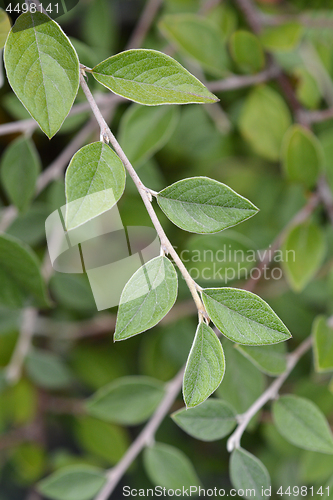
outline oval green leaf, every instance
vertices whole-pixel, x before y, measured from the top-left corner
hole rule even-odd
[[[106,482],[106,477],[105,472],[94,467],[79,465],[81,466],[70,466],[62,469],[54,473],[39,483],[38,488],[39,491],[48,498],[55,500],[91,500],[100,490]]]
[[[49,303],[46,294],[46,288],[40,270],[40,264],[34,252],[25,244],[13,237],[8,235],[0,235],[0,280],[1,284],[0,291],[0,303],[8,307],[15,308],[19,308],[23,307],[28,299],[33,299],[35,304],[41,307],[48,307]]]
[[[260,370],[264,373],[271,376],[276,376],[280,375],[285,371],[287,366],[287,362],[285,354],[284,344],[274,344],[276,345],[262,346],[248,346],[236,345],[236,348]]]
[[[127,156],[131,163],[136,167],[138,167],[152,156],[165,145],[175,128],[178,120],[178,108],[173,106],[151,107],[145,107],[135,104],[130,106],[123,116],[120,126],[119,141]]]
[[[300,182],[309,188],[315,186],[319,174],[322,169],[324,160],[324,154],[320,142],[312,132],[298,125],[294,125],[287,132],[283,142],[282,153],[282,162],[285,173],[288,179],[295,182]]]
[[[153,484],[167,488],[176,489],[180,489],[193,487],[201,485],[192,464],[186,455],[178,449],[172,446],[162,443],[155,443],[154,445],[145,449],[143,457],[146,472]]]
[[[295,292],[301,292],[316,274],[324,258],[326,251],[326,240],[324,232],[319,226],[311,222],[307,221],[294,227],[287,233],[285,241],[282,248],[283,254],[283,258],[282,265],[285,275],[290,286]]]
[[[183,397],[187,408],[191,408],[200,404],[204,401],[218,388],[222,381],[225,370],[225,359],[221,343],[212,329],[204,323],[199,323],[194,340],[187,360],[183,382]]]
[[[122,457],[124,455],[130,444],[130,440],[126,430],[122,427],[85,415],[81,415],[75,419],[74,432],[75,438],[80,448],[96,458],[102,458],[104,463],[112,465],[116,464]]]
[[[115,93],[140,104],[149,105],[174,104],[205,103],[210,103],[218,101],[217,97],[210,93],[202,83],[172,58],[158,51],[142,49],[134,49],[120,53],[105,60],[93,68],[92,73],[96,80]]]
[[[287,52],[292,50],[296,48],[299,43],[304,30],[301,24],[293,22],[289,22],[291,23],[286,23],[279,26],[271,26],[264,29],[260,37],[263,44],[266,49],[273,52]]]
[[[0,48],[1,50],[4,46],[9,32],[10,32],[11,26],[11,22],[9,17],[5,11],[1,8],[0,9]]]
[[[163,17],[159,24],[160,29],[168,41],[187,56],[193,59],[197,62],[205,69],[212,74],[218,76],[225,74],[229,64],[228,56],[222,34],[214,23],[208,19],[194,14],[177,14],[175,15],[168,15]]]
[[[180,228],[187,231],[197,233],[214,233],[233,226],[251,217],[257,213],[258,209],[249,201],[224,184],[206,177],[193,177],[179,181],[164,189],[156,196],[160,207],[171,221]]]
[[[124,167],[120,159],[109,146],[102,142],[96,142],[81,148],[73,157],[66,172],[65,183],[66,181],[66,226],[68,230],[77,227],[82,224],[112,208],[120,198],[124,190],[126,177]]]
[[[256,153],[268,160],[277,161],[280,157],[281,146],[284,135],[292,123],[290,112],[283,98],[274,90],[267,86],[260,86],[253,90],[250,94],[245,103],[240,116],[239,123],[240,132],[249,143]]]
[[[172,307],[175,302],[177,295],[178,281],[176,272],[173,265],[167,257],[160,256],[143,265],[130,279],[125,286],[120,299],[120,303],[118,311],[114,340],[123,340],[147,330],[156,325],[167,313]]]
[[[242,30],[234,32],[230,39],[230,51],[234,60],[241,69],[246,72],[254,73],[260,71],[263,67],[265,63],[265,58],[263,49],[259,40],[255,35],[248,31]]]
[[[41,169],[40,159],[38,153],[32,140],[25,137],[19,137],[7,147],[1,160],[1,178],[3,185],[10,200],[23,213],[28,207],[34,195],[37,177]]]
[[[79,87],[79,62],[75,51],[72,45],[57,23],[41,12],[21,14],[11,30],[6,42],[4,53],[4,59],[8,80],[16,95],[49,138],[53,137],[60,127],[71,109]]]
[[[163,383],[157,380],[143,376],[120,378],[97,391],[88,401],[86,405],[87,411],[92,415],[106,421],[127,425],[136,425],[142,423],[150,417],[161,401],[165,393]]]
[[[211,319],[219,330],[229,339],[240,344],[249,345],[265,345],[278,343],[289,339],[291,335],[287,328],[267,303],[258,296],[248,291],[227,287],[225,288],[218,288],[204,289],[202,293],[203,301],[207,311]]]
[[[217,390],[216,395],[231,404],[238,414],[244,413],[261,395],[265,388],[265,377],[258,369],[235,348],[235,344],[226,339],[223,341],[223,348],[225,353],[226,363],[226,370],[223,382]]]
[[[320,373],[333,371],[333,329],[327,317],[323,316],[318,316],[314,322],[312,332],[313,337],[314,335],[314,345],[313,345],[315,365],[316,371]]]
[[[325,417],[318,407],[311,401],[297,396],[287,395],[279,398],[273,405],[273,417],[276,425],[279,431],[284,438],[296,446],[305,449],[329,454],[333,454],[333,436]]]
[[[201,405],[190,409],[182,409],[172,414],[172,418],[178,426],[188,434],[197,439],[204,441],[216,441],[226,436],[232,431],[236,424],[236,411],[226,402],[218,399],[210,398],[202,403]]]
[[[38,386],[47,389],[61,389],[69,386],[72,380],[71,375],[67,367],[59,356],[51,352],[39,349],[33,349],[28,355],[25,362],[27,373],[30,379]]]
[[[236,489],[244,491],[244,497],[249,499],[254,498],[261,500],[264,500],[270,497],[269,491],[271,483],[269,474],[266,468],[260,460],[242,448],[234,450],[231,455],[230,462],[230,475],[232,484]]]

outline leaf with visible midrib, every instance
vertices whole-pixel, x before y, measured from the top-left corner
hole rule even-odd
[[[67,229],[72,229],[103,213],[112,208],[124,192],[126,176],[124,167],[120,159],[109,146],[101,142],[96,142],[83,147],[74,155],[66,172],[66,225]]]
[[[49,304],[46,294],[46,288],[40,270],[40,264],[35,254],[28,246],[12,236],[6,235],[0,235],[0,280],[1,284],[0,291],[0,303],[8,307],[19,308],[23,306],[28,298],[32,298],[40,307],[47,307]]]
[[[311,401],[297,396],[287,395],[279,398],[273,405],[273,416],[276,426],[283,437],[293,444],[301,448],[328,454],[333,454],[333,436],[328,423],[325,417],[318,407]]]
[[[171,308],[176,300],[178,284],[177,275],[173,265],[169,259],[163,256],[160,256],[143,265],[130,279],[125,286],[120,299],[120,303],[118,311],[114,340],[122,340],[147,330],[156,325],[167,313]]]
[[[87,403],[87,410],[91,415],[106,421],[128,425],[136,425],[143,422],[148,419],[161,401],[165,393],[164,384],[158,380],[143,376],[134,376],[132,377],[125,377],[118,379],[97,391]]]
[[[57,23],[56,23],[43,13],[38,12],[21,14],[10,32],[6,42],[4,53],[4,59],[8,80],[15,93],[46,135],[50,138],[57,132],[71,109],[79,87],[79,62],[75,51],[72,45]]]
[[[44,495],[53,500],[91,500],[100,490],[106,482],[105,471],[90,466],[80,465],[75,466],[69,466],[57,471],[39,483],[38,490]]]
[[[187,407],[190,408],[198,405],[207,399],[218,387],[222,381],[225,370],[225,362],[224,355],[221,343],[212,329],[204,323],[199,323],[193,344],[190,351],[186,365],[183,382],[183,391],[184,401]]]
[[[202,293],[203,301],[207,311],[211,319],[219,330],[229,339],[240,344],[249,345],[257,345],[274,344],[289,339],[291,335],[287,328],[266,302],[258,296],[248,291],[232,288],[224,287],[226,288],[218,288],[204,289]]]
[[[173,223],[182,229],[190,232],[199,233],[214,233],[233,226],[251,217],[259,211],[251,202],[239,195],[229,187],[219,182],[206,177],[193,177],[179,181],[164,189],[157,195],[157,201],[164,212]]]
[[[10,199],[17,207],[22,212],[26,210],[34,195],[37,177],[41,169],[40,161],[38,153],[33,142],[30,138],[20,137],[9,145],[5,152],[1,161],[1,178],[5,189]]]
[[[113,56],[100,63],[91,70],[95,79],[115,93],[140,104],[150,105],[171,104],[207,103],[217,102],[218,98],[211,93],[202,83],[172,58],[158,51],[142,49],[132,49]]]
[[[265,466],[254,456],[242,448],[238,448],[232,452],[230,460],[230,470],[231,482],[235,488],[243,490],[245,498],[254,498],[261,500],[269,498],[268,494],[263,496],[262,492],[270,487],[270,479],[269,474]]]
[[[219,399],[211,398],[194,408],[188,409],[182,409],[172,414],[171,416],[178,426],[194,438],[206,441],[213,441],[221,439],[230,433],[236,425],[236,412],[229,403]]]

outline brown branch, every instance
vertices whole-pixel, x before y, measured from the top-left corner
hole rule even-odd
[[[144,40],[163,2],[163,0],[147,0],[144,9],[138,22],[125,49],[125,50],[137,48],[141,47]]]
[[[312,337],[310,336],[298,346],[296,350],[287,356],[287,367],[284,373],[274,380],[274,381],[266,390],[251,406],[244,414],[238,416],[239,424],[235,431],[229,438],[227,444],[227,448],[230,453],[235,448],[240,448],[240,441],[243,434],[253,416],[269,401],[275,399],[278,395],[280,389],[291,372],[303,355],[311,348],[312,342]]]
[[[221,92],[233,90],[250,86],[266,82],[277,77],[281,70],[274,65],[270,65],[267,69],[263,70],[263,71],[253,75],[234,75],[230,77],[220,80],[209,82],[206,85],[209,90],[213,92]]]

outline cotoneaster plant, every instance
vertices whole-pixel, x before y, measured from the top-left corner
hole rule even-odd
[[[142,450],[145,469],[152,483],[172,488],[198,486],[200,482],[188,458],[174,446],[154,442],[154,435],[181,388],[185,406],[172,414],[173,421],[190,436],[203,441],[216,441],[233,432],[226,445],[230,454],[230,477],[234,487],[245,491],[252,487],[257,498],[267,498],[271,483],[267,469],[260,460],[241,447],[241,438],[250,421],[267,402],[274,400],[272,414],[277,429],[285,439],[297,447],[329,455],[333,455],[333,436],[325,417],[315,404],[304,398],[292,395],[278,396],[280,388],[300,358],[311,346],[312,338],[306,339],[287,357],[279,345],[292,337],[290,331],[269,305],[251,290],[225,286],[204,288],[194,280],[166,234],[157,214],[159,209],[172,223],[183,231],[203,235],[214,235],[254,217],[259,210],[252,202],[217,180],[198,175],[179,180],[157,192],[142,182],[134,166],[144,162],[147,152],[140,140],[123,148],[120,143],[126,143],[126,130],[120,130],[121,140],[117,140],[104,118],[96,97],[90,89],[89,76],[112,92],[113,102],[130,101],[136,103],[126,117],[128,128],[135,125],[135,118],[153,128],[147,107],[160,107],[159,120],[165,120],[164,142],[168,140],[177,111],[168,105],[198,104],[215,107],[219,99],[197,78],[172,57],[156,50],[134,48],[111,56],[91,68],[81,64],[74,46],[58,24],[45,13],[37,11],[20,14],[8,35],[4,48],[4,63],[9,84],[18,98],[49,139],[57,134],[71,111],[79,91],[83,92],[99,127],[100,139],[77,150],[69,163],[65,177],[66,213],[64,218],[68,233],[116,206],[124,193],[127,175],[132,179],[159,238],[161,254],[145,264],[127,281],[120,299],[114,333],[114,341],[126,340],[157,326],[177,302],[179,272],[191,293],[197,311],[198,321],[186,365],[167,385],[148,377],[123,377],[100,389],[84,402],[83,411],[93,418],[106,422],[134,425],[149,421],[115,468],[108,471],[89,465],[77,465],[62,468],[39,483],[38,491],[48,498],[56,500],[106,500],[126,470]],[[313,189],[321,171],[322,153],[320,144],[311,132],[301,125],[292,126],[288,108],[279,95],[269,87],[262,86],[255,89],[244,107],[240,128],[257,152],[272,161],[278,158],[283,137],[282,160],[285,174]],[[32,302],[24,311],[24,340],[4,374],[3,385],[17,382],[32,337],[38,307],[50,307],[50,302],[37,260],[31,249],[9,235],[0,235],[0,264],[11,277],[6,294],[0,292],[1,302],[7,306],[24,307],[27,293]],[[224,355],[223,337],[234,343],[237,350],[265,373],[277,378],[243,414],[238,414],[231,404],[212,395],[223,382],[226,368],[233,360]],[[306,254],[301,262],[310,261],[304,273],[298,262],[284,265],[287,278],[293,288],[302,290],[317,270],[325,253],[325,242],[321,230],[306,220],[320,202],[320,195],[315,193],[309,203],[291,223],[284,240],[284,252],[293,247]],[[31,137],[21,137],[11,144],[5,154],[1,174],[8,196],[18,210],[23,211],[33,197],[40,166]],[[193,59],[192,49],[184,43],[181,34],[195,29],[209,34],[207,41],[217,52],[209,60],[194,51],[203,68],[223,77],[223,68],[229,55],[210,21],[190,15],[166,16],[159,25],[162,33]],[[229,52],[242,69],[257,72],[264,66],[265,56],[261,43],[269,50],[269,41],[258,41],[259,28],[254,25],[254,34],[244,31],[235,32],[230,39]],[[332,356],[325,356],[332,327],[321,316],[315,326],[315,358],[318,371],[332,370]],[[268,106],[272,122],[279,124],[270,141],[259,141],[253,111],[263,103]],[[17,155],[28,159],[28,166],[21,171],[14,170]],[[37,351],[28,361],[28,368],[32,374],[41,359]],[[23,171],[27,179],[23,190],[18,181]],[[302,168],[303,160],[312,163],[305,175]],[[52,356],[46,360],[57,371],[56,363]],[[280,75],[278,68],[274,67],[271,75]],[[251,56],[245,50],[249,43],[251,47]],[[274,114],[278,107],[280,114],[276,120]]]

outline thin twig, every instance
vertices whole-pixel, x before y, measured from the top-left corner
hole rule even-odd
[[[197,290],[197,285],[190,275],[182,261],[167,237],[161,225],[152,205],[152,197],[149,189],[144,186],[137,173],[105,121],[98,107],[82,73],[80,74],[80,83],[101,130],[101,135],[105,140],[110,142],[124,165],[137,188],[153,224],[159,237],[162,250],[171,255],[184,278],[192,295],[194,301],[197,307],[200,320],[208,317]]]
[[[15,384],[20,379],[23,365],[26,357],[30,348],[31,342],[34,332],[35,325],[38,313],[36,308],[25,308],[22,314],[22,320],[20,334],[10,361],[5,370],[7,380],[9,384]]]
[[[271,65],[266,69],[256,74],[252,75],[234,75],[230,77],[220,80],[209,82],[206,85],[209,90],[213,92],[236,90],[237,89],[250,86],[257,84],[263,83],[272,79],[276,78],[281,70],[274,65]]]
[[[145,446],[149,446],[153,441],[156,431],[168,412],[181,389],[183,377],[184,369],[181,369],[178,373],[166,386],[166,392],[164,398],[151,418],[145,426],[139,435],[128,449],[124,456],[116,466],[108,472],[107,483],[94,500],[107,500],[110,495],[114,490],[120,480],[126,471]]]
[[[126,46],[125,50],[137,48],[141,47],[142,44],[155,18],[155,17],[163,2],[163,0],[147,0],[144,9],[134,30]]]
[[[38,127],[38,123],[32,118],[28,118],[30,119],[26,119],[0,125],[0,136],[9,134],[22,132],[23,133],[31,133]],[[95,99],[99,106],[103,109],[108,106],[112,103],[124,101],[124,98],[115,94],[98,92],[95,96]],[[74,116],[89,110],[91,108],[87,102],[83,102],[74,105],[67,116]]]
[[[274,381],[268,388],[251,406],[244,414],[238,416],[239,424],[233,434],[229,438],[227,444],[227,448],[230,453],[235,448],[240,447],[240,441],[243,434],[253,416],[269,401],[274,399],[278,396],[279,390],[301,357],[311,348],[312,342],[312,338],[311,336],[301,343],[295,351],[288,355],[287,360],[287,367],[284,373],[274,380]]]

